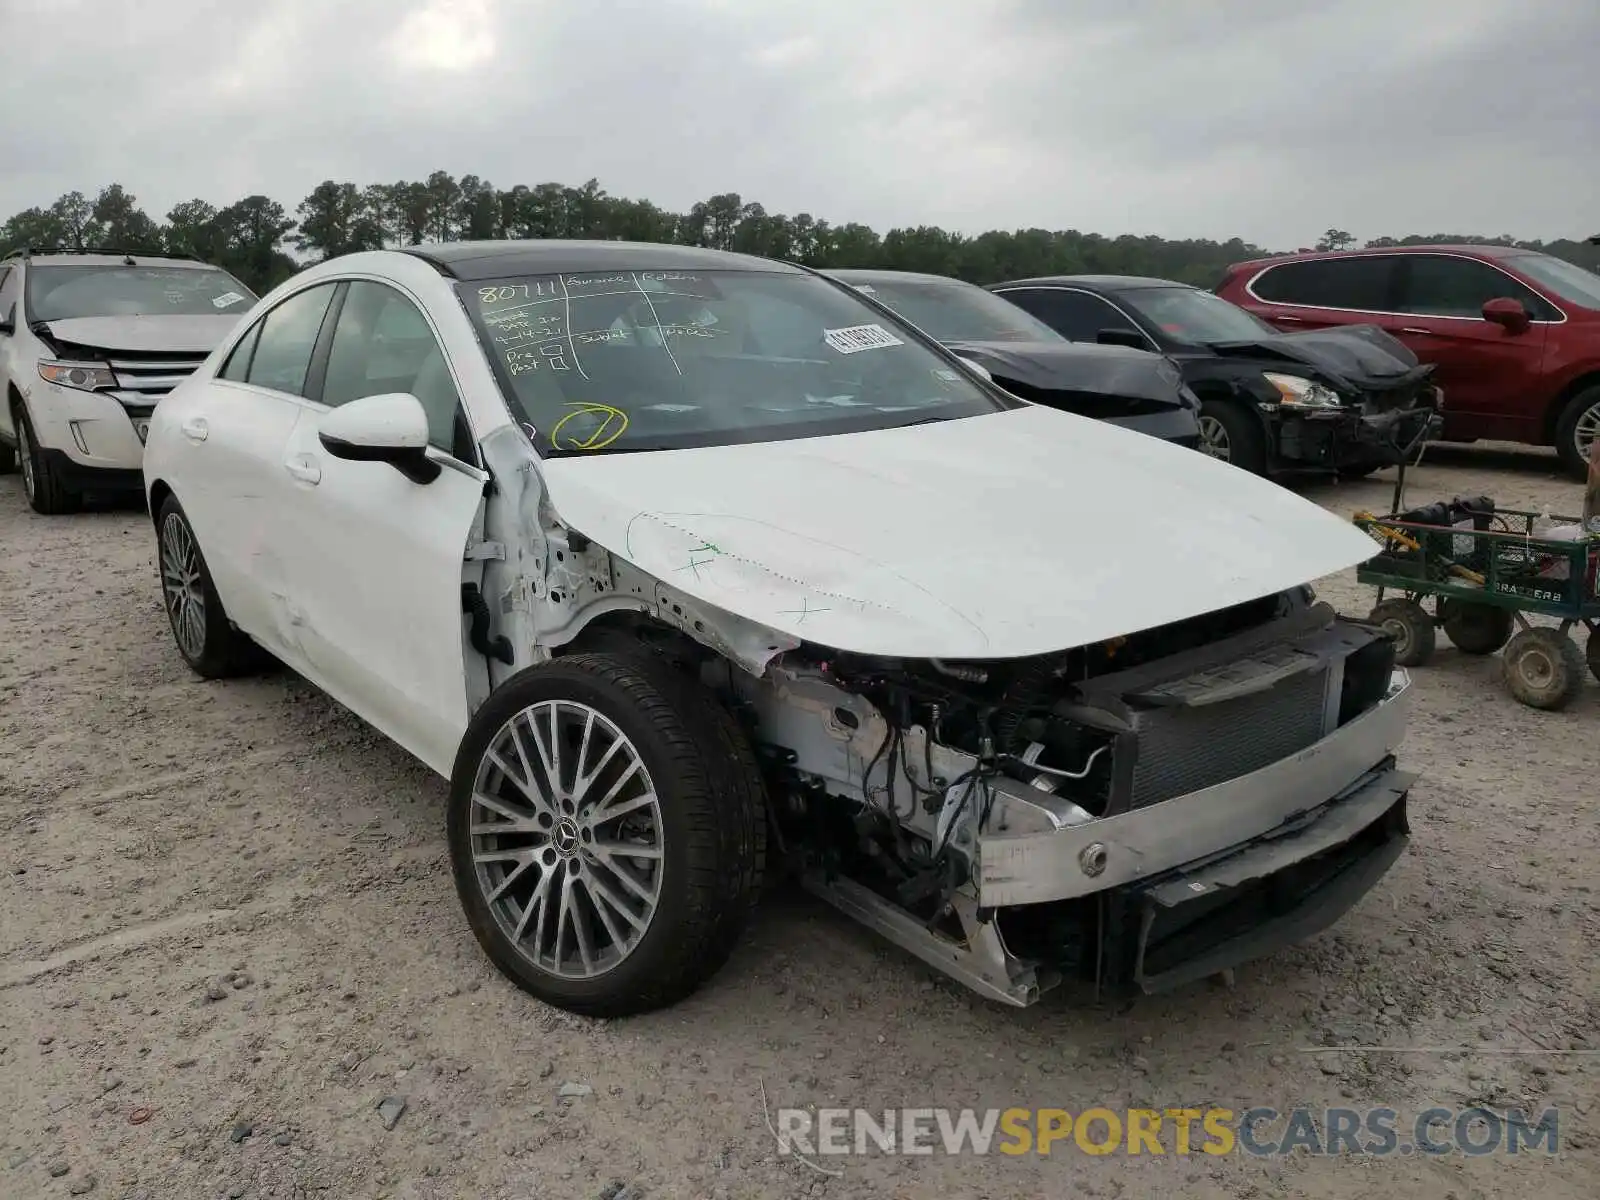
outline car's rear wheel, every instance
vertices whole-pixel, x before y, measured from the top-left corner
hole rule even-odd
[[[1578,479],[1587,479],[1590,455],[1594,442],[1600,439],[1600,386],[1592,386],[1582,390],[1568,402],[1557,421],[1556,434],[1556,449],[1563,465],[1569,474]]]
[[[470,724],[455,762],[447,823],[456,886],[470,926],[487,955],[516,985],[549,1004],[584,1015],[614,1017],[658,1009],[686,997],[724,965],[760,892],[766,833],[761,781],[751,747],[732,717],[707,690],[666,663],[641,654],[584,653],[529,668],[492,695]]]
[[[267,654],[229,621],[192,528],[175,495],[166,497],[157,515],[158,562],[164,605],[178,650],[193,671],[206,678],[224,678],[248,673],[271,662]]]
[[[40,451],[25,404],[13,401],[13,424],[17,438],[17,454],[25,495],[34,511],[44,515],[59,515],[77,511],[81,504],[81,495],[64,484],[50,459]]]
[[[1256,474],[1265,474],[1268,466],[1268,449],[1266,433],[1260,421],[1251,413],[1231,401],[1208,399],[1203,401],[1198,419],[1201,436],[1201,450],[1208,455]]]

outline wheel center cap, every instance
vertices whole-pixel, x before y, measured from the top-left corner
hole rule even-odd
[[[556,825],[552,833],[552,843],[557,853],[564,857],[571,857],[579,851],[580,836],[577,824],[571,817],[563,817]]]

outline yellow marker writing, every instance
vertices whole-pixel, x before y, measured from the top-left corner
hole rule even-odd
[[[629,422],[628,414],[613,406],[597,403],[579,402],[566,405],[572,410],[560,419],[550,432],[551,444],[555,449],[586,451],[604,449],[616,441],[627,429]],[[570,421],[579,417],[597,418],[599,423],[594,429],[580,436],[563,438],[562,429]]]

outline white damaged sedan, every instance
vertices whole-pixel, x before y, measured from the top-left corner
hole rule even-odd
[[[1357,901],[1405,848],[1408,775],[1395,764],[1410,695],[1387,634],[1337,617],[1305,584],[1375,553],[1365,534],[1269,482],[1155,438],[1017,400],[870,298],[802,267],[684,246],[538,241],[452,244],[348,255],[305,270],[273,291],[154,413],[143,464],[164,597],[179,653],[208,679],[281,660],[450,781],[447,840],[468,924],[499,969],[534,996],[575,1012],[620,1016],[677,1002],[724,964],[772,867],[989,998],[1025,1006],[1065,979],[1154,992],[1205,976],[1326,928]]]

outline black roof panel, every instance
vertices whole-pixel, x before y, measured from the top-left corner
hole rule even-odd
[[[882,269],[848,268],[825,268],[821,273],[850,284],[869,283],[891,284],[897,281],[974,286],[954,277],[918,272]]]
[[[449,276],[465,281],[533,274],[561,274],[618,271],[677,271],[700,270],[801,273],[798,268],[775,260],[693,246],[605,240],[526,239],[451,242],[404,247],[402,251],[426,260]]]
[[[989,285],[993,288],[1025,286],[1072,286],[1094,290],[1117,291],[1159,287],[1174,287],[1193,288],[1193,285],[1166,279],[1124,275],[1061,275],[1012,280]]]

